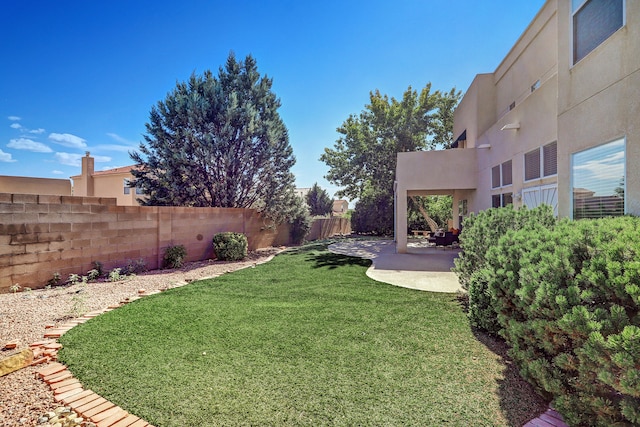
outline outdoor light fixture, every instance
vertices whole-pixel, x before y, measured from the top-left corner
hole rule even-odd
[[[482,144],[476,147],[478,149],[490,149],[491,147],[491,145],[487,143],[483,144]]]
[[[500,129],[503,130],[518,130],[520,127],[520,123],[518,122],[516,123],[510,123],[505,125]]]

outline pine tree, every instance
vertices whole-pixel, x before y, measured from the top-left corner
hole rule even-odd
[[[331,213],[333,209],[333,201],[325,190],[320,187],[316,182],[310,189],[306,196],[306,201],[308,205],[312,216],[322,216],[327,215]]]
[[[140,152],[133,152],[129,154],[139,167],[132,172],[136,181],[131,184],[142,189],[146,197],[140,201],[146,205],[255,208],[274,218],[282,204],[291,201],[294,194],[294,177],[290,170],[295,162],[286,127],[277,111],[281,104],[271,89],[272,80],[259,74],[255,59],[248,55],[244,61],[238,61],[231,52],[224,67],[220,68],[217,76],[208,70],[201,75],[192,74],[188,81],[180,83],[152,108]]]

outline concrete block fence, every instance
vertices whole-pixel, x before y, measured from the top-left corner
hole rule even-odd
[[[147,268],[154,269],[161,266],[165,248],[170,245],[184,245],[187,250],[187,262],[213,258],[212,238],[216,233],[229,231],[243,233],[247,236],[250,250],[272,246],[288,245],[289,231],[286,224],[274,229],[268,229],[259,214],[252,209],[122,206],[117,206],[115,198],[60,196],[0,193],[0,293],[9,292],[12,285],[17,284],[22,287],[41,288],[58,272],[63,280],[73,273],[82,275],[93,268],[95,260],[101,262],[106,270],[124,266],[131,260],[144,259]]]

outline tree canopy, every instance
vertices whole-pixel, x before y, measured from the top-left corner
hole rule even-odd
[[[181,82],[152,108],[140,152],[131,152],[130,156],[139,166],[132,171],[135,179],[131,184],[141,188],[146,197],[140,201],[146,205],[255,208],[274,217],[283,214],[277,210],[291,205],[294,200],[294,177],[290,170],[295,162],[286,127],[277,111],[281,104],[271,89],[273,80],[259,74],[255,59],[250,55],[239,62],[231,52],[224,67],[220,67],[216,77],[209,69],[201,75],[192,74],[187,82]]]
[[[306,201],[309,207],[310,213],[313,216],[322,216],[327,215],[331,213],[333,209],[333,201],[329,194],[316,183],[315,182],[306,196]]]
[[[359,115],[350,115],[347,119],[337,130],[340,135],[333,148],[326,148],[320,159],[330,167],[326,179],[342,188],[337,195],[361,200],[356,206],[354,231],[390,232],[393,228],[393,188],[397,158],[397,153],[450,147],[453,139],[453,112],[462,94],[453,88],[448,92],[432,91],[430,82],[419,92],[409,86],[400,100],[383,95],[378,90],[370,93],[370,101]],[[356,211],[366,209],[370,213]]]

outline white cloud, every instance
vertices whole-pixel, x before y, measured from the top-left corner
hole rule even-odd
[[[21,117],[15,116],[8,116],[7,119],[11,121],[17,121],[21,120]]]
[[[23,126],[18,123],[12,123],[10,126],[11,128],[16,129],[21,129],[22,127]]]
[[[3,152],[0,148],[0,162],[16,162],[16,160],[14,159],[12,159],[12,155],[9,153],[7,153]]]
[[[34,134],[41,134],[45,132],[45,129],[41,128],[37,128],[39,129],[30,130],[27,132]]]
[[[72,153],[56,152],[55,155],[56,160],[61,164],[70,166],[81,167],[81,159],[83,156],[83,154]],[[95,162],[99,162],[103,163],[112,161],[111,157],[105,156],[93,156]]]
[[[19,138],[17,139],[11,139],[7,147],[20,150],[26,150],[34,152],[47,153],[52,151],[49,147],[44,144],[25,138]]]
[[[52,174],[57,175],[64,175],[64,172],[59,170],[54,170],[53,169]]]
[[[61,145],[72,148],[87,148],[86,140],[77,136],[70,134],[66,133],[62,134],[56,133],[51,133],[48,138],[53,141]]]

